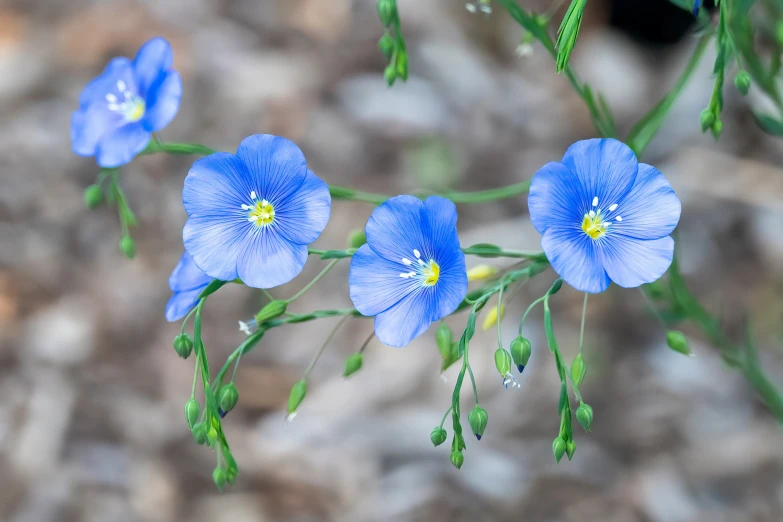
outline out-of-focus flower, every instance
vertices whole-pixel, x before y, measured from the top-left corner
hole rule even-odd
[[[182,255],[169,278],[169,286],[173,293],[166,306],[166,319],[170,322],[176,321],[184,317],[198,303],[198,297],[212,279],[197,267],[187,250]]]

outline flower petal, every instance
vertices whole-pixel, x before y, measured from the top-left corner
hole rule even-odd
[[[392,347],[403,347],[410,343],[413,339],[426,331],[432,322],[431,318],[435,307],[434,298],[435,291],[433,287],[423,287],[410,293],[398,303],[375,317],[374,327],[376,337],[383,343]]]
[[[212,215],[210,216],[191,216],[187,221],[183,230],[183,237],[185,248],[193,258],[198,267],[211,278],[228,281],[238,278],[237,264],[240,254],[245,249],[249,233],[248,229],[242,221],[234,219],[230,216]]]
[[[595,241],[578,229],[560,226],[550,226],[543,235],[541,245],[556,273],[569,285],[582,292],[597,293],[602,292],[608,288],[610,280],[602,264]]]
[[[604,269],[613,282],[624,288],[633,288],[659,279],[666,271],[672,262],[674,247],[674,241],[670,236],[653,240],[640,240],[617,234],[605,238],[600,244],[598,250]]]
[[[111,168],[120,166],[129,162],[140,152],[147,146],[151,137],[151,133],[144,129],[140,122],[136,122],[123,125],[103,138],[99,144],[96,153],[96,159],[99,166],[106,168]]]
[[[237,156],[246,166],[249,173],[251,190],[255,190],[259,198],[266,199],[274,205],[279,205],[299,189],[308,173],[305,158],[298,146],[291,141],[281,137],[270,135],[254,135],[246,138],[240,144],[237,151]]]
[[[274,221],[275,227],[285,238],[294,243],[306,245],[314,242],[325,228],[330,216],[331,199],[328,186],[309,169],[304,181],[297,191],[279,203],[275,208],[275,216]]]
[[[160,130],[167,126],[174,118],[178,111],[182,94],[182,82],[179,73],[175,71],[171,71],[165,75],[162,82],[153,89],[148,92],[146,102],[146,111],[143,119],[145,127],[150,131],[155,132]]]
[[[351,300],[358,311],[365,316],[373,316],[383,312],[393,306],[419,286],[415,280],[402,278],[399,274],[408,272],[409,268],[399,262],[390,261],[381,257],[371,249],[369,245],[365,244],[352,256],[349,275],[349,288]]]
[[[180,259],[169,277],[169,287],[174,292],[182,292],[195,289],[202,289],[208,285],[213,279],[207,275],[197,267],[191,255],[186,251],[181,255]]]
[[[423,232],[423,225],[422,210],[424,206],[423,202],[417,198],[407,195],[402,195],[391,198],[375,209],[369,219],[365,228],[368,244],[377,254],[386,259],[395,262],[399,262],[404,258],[414,260],[414,250],[418,250],[423,260],[428,260],[433,258],[435,254]]]
[[[146,42],[139,50],[134,58],[133,65],[135,76],[137,80],[138,93],[145,99],[151,87],[156,83],[160,84],[162,77],[171,69],[173,62],[173,53],[170,44],[164,39],[160,37],[156,37]]]
[[[586,197],[579,208],[580,216],[591,209],[594,198],[598,199],[597,208],[605,209],[614,204],[619,204],[632,187],[638,171],[638,162],[632,150],[627,145],[617,140],[609,138],[605,139],[594,139],[579,141],[570,146],[563,158],[562,163],[579,177],[582,190]]]
[[[172,322],[182,319],[198,302],[198,298],[203,289],[201,287],[196,289],[183,292],[175,292],[168,301],[166,307],[166,313],[165,313],[167,321]]]
[[[237,271],[244,284],[254,288],[272,288],[291,281],[302,271],[308,256],[307,246],[291,243],[273,230],[268,228],[253,231],[245,240],[246,245],[237,262]]]
[[[102,104],[108,103],[105,97],[107,94],[116,92],[116,84],[118,80],[122,80],[129,86],[135,88],[135,81],[133,75],[133,67],[132,63],[128,58],[122,57],[118,57],[112,59],[106,66],[100,75],[93,79],[83,90],[79,99],[80,108],[84,108],[95,102],[99,102]]]
[[[243,210],[241,205],[250,203],[250,194],[251,190],[250,177],[244,164],[235,156],[229,153],[219,152],[197,160],[192,166],[184,182],[183,195],[183,203],[188,216],[211,217],[225,219],[235,219],[240,222],[247,222],[247,211]]]
[[[649,240],[661,238],[670,234],[678,224],[681,212],[681,203],[671,186],[662,173],[653,167],[642,163],[639,167],[639,171],[633,188],[620,203],[614,214],[621,216],[622,221],[613,223],[611,232],[641,239]]]
[[[75,154],[82,156],[95,156],[99,143],[103,138],[117,129],[125,122],[120,114],[110,111],[105,104],[96,103],[73,112],[71,120],[71,135],[72,149]]]
[[[538,232],[542,234],[551,226],[563,226],[570,223],[581,223],[584,213],[584,201],[593,197],[585,192],[584,188],[575,172],[561,163],[550,162],[537,171],[531,181],[528,199],[529,214],[533,225]]]

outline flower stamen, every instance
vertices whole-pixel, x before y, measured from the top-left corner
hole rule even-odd
[[[240,206],[243,211],[248,211],[248,221],[257,225],[258,226],[266,226],[270,224],[274,221],[275,213],[274,207],[270,202],[265,199],[258,200],[255,190],[250,192],[250,197],[253,203],[252,205],[243,204]]]
[[[421,257],[421,252],[415,248],[413,252],[417,262],[415,266],[410,259],[403,257],[400,261],[406,266],[413,266],[414,271],[402,272],[399,274],[401,278],[408,279],[418,277],[422,286],[433,286],[438,282],[440,274],[440,266],[432,258],[426,263]]]

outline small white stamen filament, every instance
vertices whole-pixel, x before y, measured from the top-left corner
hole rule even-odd
[[[243,204],[241,206],[242,210],[251,210],[253,207],[249,205]]]
[[[619,204],[613,204],[609,207],[609,211],[613,211],[617,209],[618,205]]]
[[[402,263],[406,265],[406,266],[410,266],[412,263],[412,261],[410,259],[406,258],[402,258]]]
[[[595,211],[591,210],[590,210],[588,214],[592,219],[593,216],[594,218],[596,214]]]
[[[255,191],[251,191],[250,195],[251,199],[256,199],[257,197],[256,193]]]
[[[421,256],[420,252],[418,250],[414,249],[413,252],[416,258],[420,258]]]
[[[621,216],[617,216],[615,219],[619,222],[623,221],[622,220],[622,217]]]
[[[598,198],[597,196],[593,198],[592,202],[592,206],[595,207],[598,205]]]

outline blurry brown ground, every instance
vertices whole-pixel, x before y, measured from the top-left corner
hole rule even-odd
[[[680,357],[665,348],[663,333],[636,292],[613,290],[590,299],[586,352],[589,369],[582,391],[597,415],[593,433],[579,433],[575,460],[554,464],[550,444],[557,430],[557,377],[536,314],[528,327],[535,351],[519,390],[503,390],[492,363],[494,335],[479,335],[470,353],[490,422],[482,442],[469,441],[463,470],[452,469],[445,446],[433,450],[427,436],[448,406],[455,371],[439,379],[439,361],[431,332],[400,351],[371,343],[363,370],[348,382],[340,378],[342,362],[369,333],[370,321],[350,320],[316,368],[308,397],[294,423],[284,424],[282,409],[289,389],[333,323],[328,320],[276,330],[241,361],[239,407],[226,418],[226,429],[242,471],[236,485],[219,495],[210,481],[215,455],[192,441],[181,411],[190,389],[194,361],[180,361],[170,346],[178,327],[163,320],[168,275],[181,252],[181,185],[192,158],[147,157],[122,170],[122,182],[139,217],[137,258],[127,262],[117,250],[119,224],[114,209],[84,210],[81,190],[95,180],[96,164],[70,153],[69,120],[82,86],[115,54],[132,55],[149,36],[162,35],[171,40],[185,88],[180,114],[161,138],[172,141],[196,141],[230,151],[249,133],[282,133],[302,146],[311,168],[328,182],[396,195],[419,187],[488,188],[529,179],[542,163],[559,159],[570,142],[595,135],[585,110],[539,46],[525,59],[514,55],[521,31],[499,8],[489,19],[468,15],[461,0],[399,0],[411,63],[411,80],[387,90],[375,42],[381,33],[371,0],[154,0],[131,2],[0,0],[0,520],[11,522],[129,521],[248,522],[285,521],[477,521],[726,522],[783,520],[783,434],[741,376],[723,366],[714,349],[692,336],[695,358]],[[755,129],[747,108],[764,103],[753,95],[743,100],[727,85],[724,133],[718,145],[698,131],[698,115],[712,91],[709,54],[645,157],[667,174],[685,205],[678,238],[686,277],[699,296],[733,328],[752,316],[766,372],[783,385],[781,294],[783,287],[783,146]],[[695,42],[689,35],[678,45],[653,54],[606,28],[599,2],[593,2],[573,59],[578,70],[610,99],[623,132],[672,84]],[[538,237],[527,220],[525,197],[459,209],[463,244],[487,241],[518,248],[538,248]],[[245,288],[229,287],[210,299],[204,324],[211,361],[218,365],[243,338],[235,325],[258,310],[259,296]],[[363,223],[372,208],[358,203],[334,202],[332,220],[316,247],[343,248],[347,232]],[[336,308],[349,305],[346,284],[348,262],[342,262],[296,309]],[[582,296],[568,289],[555,299],[557,333],[565,351],[575,353]],[[510,342],[521,310],[552,281],[551,271],[523,290],[508,311],[504,334]],[[288,297],[323,265],[311,258],[301,278],[273,293]]]

